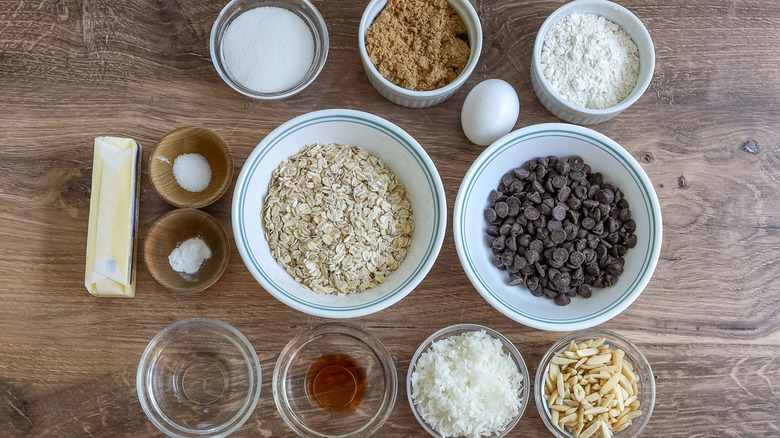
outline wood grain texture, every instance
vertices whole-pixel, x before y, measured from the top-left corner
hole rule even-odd
[[[530,56],[538,27],[563,1],[472,0],[484,25],[484,52],[472,77],[453,98],[431,109],[406,109],[384,100],[365,79],[357,48],[357,27],[366,1],[313,1],[324,17],[330,33],[330,56],[319,78],[300,95],[276,102],[256,102],[234,92],[221,81],[210,62],[208,42],[211,25],[225,2],[168,0],[0,0],[0,363],[0,437],[161,437],[144,415],[135,395],[135,371],[142,351],[157,331],[180,319],[197,316],[219,318],[242,331],[259,352],[264,379],[259,406],[235,437],[292,437],[274,407],[270,382],[277,355],[293,335],[324,320],[290,310],[261,289],[233,250],[225,275],[211,288],[192,297],[169,293],[152,280],[141,261],[136,299],[128,300],[91,298],[82,285],[89,204],[93,138],[104,135],[128,136],[145,146],[141,192],[141,241],[153,221],[172,208],[156,195],[146,172],[150,150],[169,131],[189,124],[213,129],[231,145],[236,165],[233,182],[250,152],[267,133],[290,118],[313,110],[342,107],[372,112],[399,125],[424,145],[442,175],[450,213],[462,176],[483,148],[470,144],[461,131],[458,115],[468,90],[482,80],[495,77],[508,81],[518,91],[522,112],[516,126],[558,121],[537,101],[530,84]],[[657,375],[657,402],[644,437],[780,437],[780,273],[780,140],[776,126],[780,117],[780,3],[767,0],[621,0],[645,23],[654,40],[657,58],[654,79],[644,96],[621,116],[594,128],[619,142],[639,161],[654,183],[663,210],[664,236],[661,259],[649,287],[629,309],[600,327],[620,332],[640,346]],[[402,381],[416,346],[437,329],[459,322],[483,323],[503,333],[518,346],[533,374],[546,349],[563,334],[534,330],[515,323],[491,308],[471,286],[458,261],[449,224],[442,252],[429,275],[411,295],[382,313],[349,321],[375,334],[393,354]],[[401,387],[396,406],[379,437],[426,436],[413,417]],[[548,436],[532,401],[512,436]],[[224,197],[204,210],[218,219],[231,237],[231,188]]]

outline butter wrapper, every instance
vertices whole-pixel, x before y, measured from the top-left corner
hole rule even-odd
[[[109,297],[134,297],[136,282],[135,248],[137,241],[141,147],[138,143],[131,139],[111,137],[100,137],[95,139],[86,260],[85,286],[91,295]]]

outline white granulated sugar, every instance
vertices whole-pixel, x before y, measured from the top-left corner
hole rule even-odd
[[[510,356],[503,351],[502,342],[481,330],[452,336],[433,343],[430,348],[418,357],[411,379],[412,399],[419,414],[427,424],[444,437],[463,437],[476,438],[492,435],[505,429],[507,425],[518,413],[522,403],[521,392],[524,378]]]
[[[253,9],[239,15],[227,28],[224,35],[222,45],[226,68],[239,83],[255,91],[265,93],[273,93],[290,89],[303,79],[311,66],[315,52],[313,35],[305,22],[294,13],[283,8],[266,6]]]
[[[182,189],[192,192],[201,192],[207,188],[211,179],[211,168],[206,158],[199,154],[195,153],[188,153],[177,156],[173,164],[173,173],[176,181]]]
[[[549,30],[545,37],[541,54],[541,62],[543,74],[551,83],[553,88],[565,99],[572,104],[592,109],[601,109],[613,106],[625,99],[632,91],[637,81],[640,65],[638,48],[631,38],[620,26],[596,14],[571,14],[555,23]]]
[[[193,237],[179,244],[170,254],[168,258],[171,268],[177,272],[189,274],[194,274],[198,272],[203,262],[212,256],[212,252],[206,243],[199,237]]]

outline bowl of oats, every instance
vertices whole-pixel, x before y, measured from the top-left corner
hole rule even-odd
[[[389,307],[411,292],[422,280],[435,262],[444,238],[447,211],[443,185],[435,165],[420,144],[395,124],[371,114],[355,110],[331,109],[308,113],[284,123],[265,137],[248,157],[237,180],[232,204],[232,224],[237,248],[249,271],[266,291],[283,303],[304,313],[328,318],[349,318],[367,315]]]

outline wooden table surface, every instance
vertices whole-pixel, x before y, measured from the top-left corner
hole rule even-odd
[[[150,277],[139,252],[138,288],[135,299],[102,299],[89,296],[83,284],[94,137],[105,135],[133,137],[144,146],[140,223],[141,239],[155,218],[172,209],[155,192],[147,176],[148,156],[160,137],[179,126],[196,125],[211,128],[226,139],[233,151],[237,174],[250,152],[273,128],[296,116],[317,109],[348,108],[372,112],[401,126],[423,145],[442,174],[450,214],[462,176],[483,148],[470,143],[460,130],[460,109],[468,91],[481,80],[500,77],[516,87],[522,108],[516,127],[559,120],[543,108],[530,87],[530,58],[539,25],[562,1],[471,0],[481,17],[484,33],[483,54],[473,75],[452,99],[429,109],[406,109],[383,99],[366,80],[357,50],[357,27],[366,2],[313,0],[329,25],[331,51],[321,76],[301,94],[279,102],[259,102],[241,96],[223,83],[212,66],[208,46],[210,27],[226,1],[130,0],[0,0],[0,391],[0,437],[158,437],[163,435],[146,419],[135,394],[135,374],[140,355],[151,338],[170,323],[189,317],[214,317],[235,326],[248,337],[260,357],[264,379],[259,405],[235,437],[283,437],[292,435],[275,409],[270,383],[278,353],[295,333],[326,321],[292,310],[274,299],[257,284],[234,249],[225,275],[211,288],[192,297],[167,292]],[[780,159],[778,130],[780,115],[780,4],[768,0],[623,0],[653,35],[657,57],[654,78],[643,97],[621,116],[593,128],[622,144],[640,163],[652,181],[663,209],[664,237],[661,258],[648,288],[626,311],[599,328],[617,331],[635,342],[648,357],[658,382],[655,409],[644,437],[780,437]],[[443,248],[427,278],[406,298],[382,312],[348,321],[378,336],[392,354],[403,382],[414,350],[433,331],[460,322],[481,323],[499,330],[517,345],[533,374],[543,353],[565,333],[535,330],[513,322],[489,306],[471,285],[459,264],[449,224]],[[378,437],[426,436],[414,419],[401,386],[394,411]],[[532,401],[511,436],[549,436]],[[230,192],[205,210],[217,218],[232,237]]]

